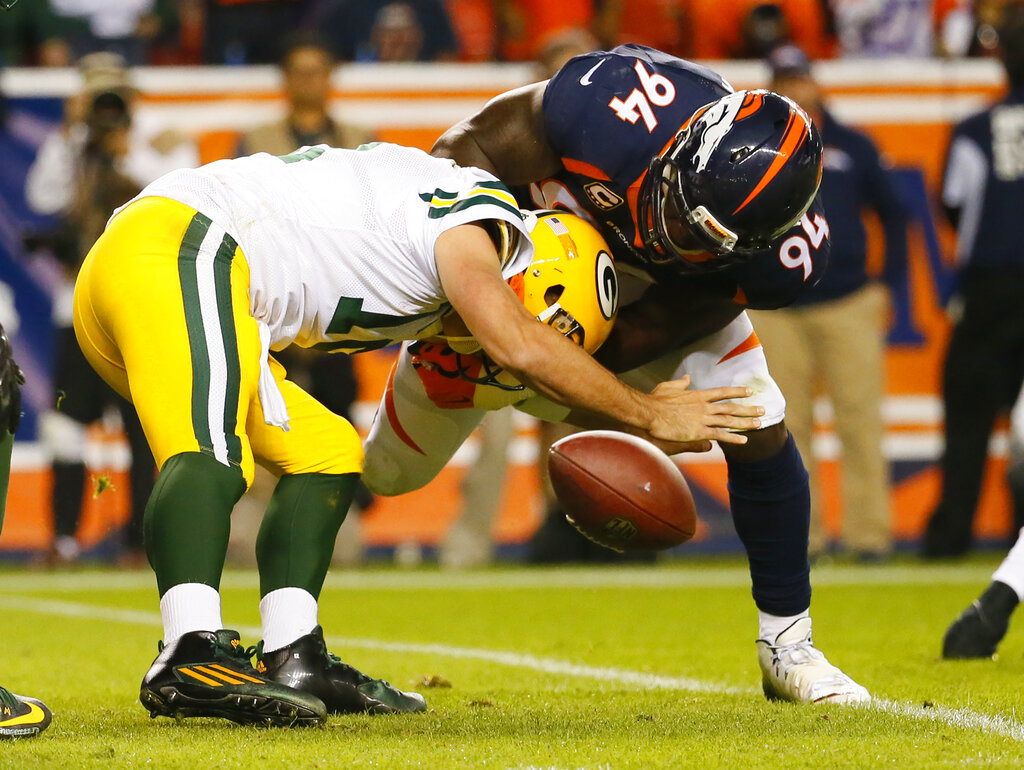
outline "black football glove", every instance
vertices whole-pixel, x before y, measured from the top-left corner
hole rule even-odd
[[[6,432],[13,434],[17,431],[21,417],[21,398],[20,385],[25,384],[24,376],[14,359],[12,347],[6,334],[0,326],[0,437]]]

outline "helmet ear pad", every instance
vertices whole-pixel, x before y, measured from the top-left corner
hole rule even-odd
[[[821,179],[822,149],[820,136],[804,111],[791,100],[768,90],[734,92],[698,110],[662,156],[653,160],[638,199],[638,221],[646,246],[654,255],[699,270],[717,269],[742,260],[766,248],[797,221],[812,204]],[[667,224],[673,218],[686,220],[690,234],[713,254],[715,258],[697,263],[679,248]]]

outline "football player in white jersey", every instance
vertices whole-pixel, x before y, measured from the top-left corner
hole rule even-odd
[[[394,145],[370,145],[354,151],[312,146],[282,157],[261,154],[167,174],[115,213],[81,268],[75,294],[75,332],[88,360],[113,387],[135,404],[160,471],[143,526],[147,554],[156,574],[164,629],[164,645],[143,681],[139,699],[152,715],[224,717],[241,723],[318,724],[327,712],[424,710],[423,698],[360,673],[328,655],[317,619],[317,602],[337,534],[362,468],[364,453],[354,429],[292,383],[270,353],[292,344],[330,351],[356,352],[443,334],[455,315],[495,365],[533,391],[570,408],[602,416],[609,424],[661,442],[745,441],[738,432],[758,427],[761,408],[727,401],[751,394],[745,387],[690,391],[685,380],[663,383],[650,395],[631,389],[598,364],[580,347],[531,315],[506,281],[530,265],[534,252],[527,221],[507,188],[485,172]],[[256,460],[280,476],[257,538],[263,639],[256,649],[243,649],[236,632],[223,629],[218,588],[225,555],[231,509],[252,479]]]
[[[366,441],[363,480],[374,493],[389,496],[403,494],[421,488],[435,478],[488,412],[510,406],[533,415],[555,421],[563,419],[568,411],[531,391],[478,353],[480,346],[473,338],[448,337],[442,342],[424,341],[406,342],[392,371]],[[594,354],[611,332],[618,305],[618,277],[606,242],[593,225],[567,212],[544,211],[527,217],[537,219],[530,233],[537,253],[542,255],[525,271],[509,281],[527,309],[579,343],[587,353]]]

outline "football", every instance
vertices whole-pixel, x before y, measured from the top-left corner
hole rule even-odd
[[[647,551],[671,548],[692,539],[697,523],[695,502],[685,479],[674,462],[650,442],[628,434],[612,431],[588,431],[569,436],[553,444],[549,451],[548,460],[550,478],[557,497],[567,511],[567,518],[583,535],[605,547],[618,551]]]

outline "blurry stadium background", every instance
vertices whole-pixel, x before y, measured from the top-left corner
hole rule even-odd
[[[903,545],[916,539],[938,495],[937,460],[941,452],[941,361],[949,328],[942,307],[951,275],[952,233],[936,214],[937,189],[950,126],[1002,92],[1002,71],[994,59],[839,59],[820,61],[814,70],[838,119],[867,130],[893,163],[912,213],[909,282],[895,298],[895,321],[888,350],[885,453],[892,464],[893,527]],[[27,375],[24,422],[15,448],[10,496],[1,547],[4,556],[15,559],[47,547],[52,538],[49,461],[37,439],[36,416],[53,401],[50,302],[56,278],[25,254],[20,234],[34,222],[22,195],[24,175],[44,137],[60,121],[62,100],[80,86],[75,69],[11,67],[0,73],[0,90],[19,117],[18,142],[6,145],[0,163],[0,279],[12,289],[20,323],[13,337],[16,354]],[[475,111],[495,94],[535,79],[531,63],[347,64],[339,65],[333,76],[333,109],[347,121],[370,128],[381,139],[428,149],[442,130]],[[176,127],[196,136],[204,162],[230,156],[242,131],[283,114],[279,72],[271,65],[228,67],[138,67],[132,76],[141,93],[135,120],[156,127]],[[383,555],[402,543],[433,548],[458,510],[458,478],[474,460],[475,445],[472,439],[437,480],[422,491],[396,499],[379,499],[362,522],[369,553]],[[85,492],[86,508],[78,536],[84,548],[102,551],[128,517],[127,473],[129,450],[118,432],[97,427],[90,434],[89,465],[93,477],[109,476],[114,486],[100,496]],[[543,508],[538,485],[536,425],[520,415],[509,457],[511,465],[495,535],[506,556],[513,556],[539,523]],[[718,453],[687,457],[686,471],[703,517],[696,539],[685,549],[718,550],[740,549],[727,513],[724,462]],[[1002,475],[1005,462],[1005,432],[1001,427],[990,448],[989,470],[975,531],[981,542],[1003,541],[1009,534],[1011,515]],[[357,428],[367,429],[395,351],[387,350],[355,356],[361,393],[355,414]],[[821,402],[816,450],[825,461],[827,514],[833,522],[838,513],[837,443],[830,427],[828,402]],[[765,86],[769,71],[758,61],[709,61],[737,88]]]

